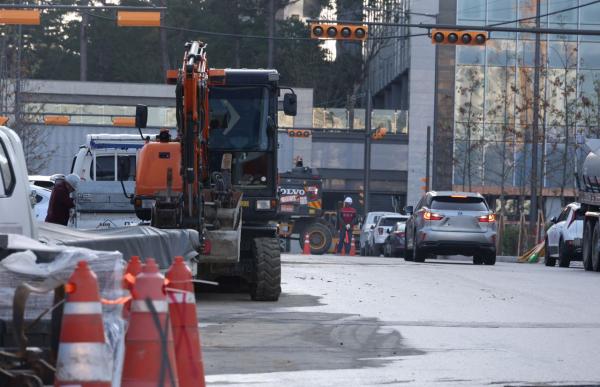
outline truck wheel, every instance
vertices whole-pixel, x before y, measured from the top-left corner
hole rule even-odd
[[[250,285],[250,294],[253,301],[277,301],[281,293],[281,264],[279,246],[278,242],[276,238],[255,238],[253,242],[252,258],[253,262],[252,282]]]
[[[570,259],[566,253],[563,240],[561,239],[559,243],[559,267],[566,268],[568,268],[570,264]]]
[[[321,255],[328,252],[331,246],[332,242],[332,235],[330,229],[320,223],[313,223],[308,225],[303,229],[299,239],[300,247],[303,248],[305,236],[308,232],[310,245],[311,254],[317,255]]]
[[[545,249],[544,260],[545,266],[554,267],[556,263],[556,258],[550,256],[550,249],[547,238],[545,242],[545,246],[544,251]]]
[[[484,259],[483,256],[479,255],[474,255],[473,258],[473,265],[482,265],[484,263]]]
[[[591,246],[592,234],[594,225],[595,224],[588,220],[585,220],[584,223],[583,244],[582,249],[582,257],[584,269],[587,271],[593,270],[592,260],[591,259],[592,255]]]
[[[592,269],[594,271],[600,271],[600,232],[600,223],[596,223],[592,235],[591,257]]]

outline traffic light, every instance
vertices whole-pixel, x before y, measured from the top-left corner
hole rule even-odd
[[[488,39],[488,33],[484,31],[466,31],[450,30],[432,29],[431,34],[431,39],[432,43],[437,44],[469,45],[476,46],[485,45]]]
[[[311,131],[309,130],[303,130],[289,129],[287,132],[289,137],[306,138],[310,137],[311,135]]]
[[[366,25],[338,24],[322,23],[310,23],[311,38],[316,39],[325,39],[348,40],[356,40],[363,41],[367,39],[368,31],[368,26]]]
[[[373,140],[379,140],[383,138],[387,133],[387,128],[383,127],[379,127],[372,132],[371,136]]]

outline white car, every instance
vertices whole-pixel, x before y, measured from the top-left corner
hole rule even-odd
[[[545,262],[546,266],[555,266],[557,258],[560,267],[569,267],[571,260],[582,260],[582,249],[583,223],[585,214],[581,209],[581,205],[575,202],[567,205],[558,217],[553,217],[550,221],[554,224],[546,231],[545,246]]]
[[[383,252],[383,248],[390,231],[397,223],[401,222],[405,223],[409,216],[394,213],[381,216],[377,222],[373,227],[372,232],[368,236],[368,244],[369,248],[368,255],[375,256],[380,256]]]
[[[369,250],[369,246],[368,243],[370,234],[375,224],[381,216],[388,215],[399,215],[393,212],[371,212],[367,213],[366,217],[361,227],[360,238],[360,256],[366,256]]]
[[[48,209],[51,194],[51,190],[38,186],[34,185],[30,185],[31,191],[31,195],[34,207],[33,207],[36,220],[39,221],[45,221]]]

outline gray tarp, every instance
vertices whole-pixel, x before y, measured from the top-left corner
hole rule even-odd
[[[199,235],[197,231],[188,229],[181,230],[169,229],[159,229],[148,226],[136,226],[106,229],[86,230],[78,230],[55,224],[39,222],[39,240],[45,243],[83,247],[95,250],[108,251],[120,251],[126,260],[136,254],[144,259],[148,257],[154,258],[162,269],[168,268],[175,256],[182,256],[187,260],[196,256],[199,249]]]

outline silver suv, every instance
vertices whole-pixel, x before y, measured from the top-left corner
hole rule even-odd
[[[488,206],[483,196],[478,193],[444,191],[438,192],[432,191],[425,194],[414,209],[409,206],[405,211],[411,215],[406,224],[405,237],[406,254],[404,259],[422,262],[431,254],[448,255],[460,254],[459,255],[473,256],[473,264],[479,264],[494,265],[496,260],[496,231],[495,216]]]

